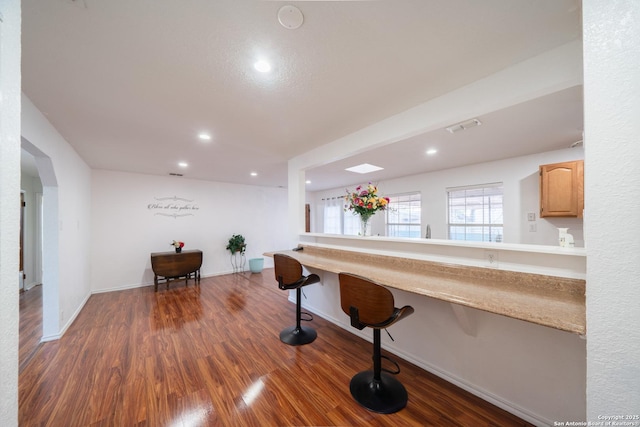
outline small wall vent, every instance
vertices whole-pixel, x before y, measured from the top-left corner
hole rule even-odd
[[[473,127],[479,126],[482,124],[480,120],[476,118],[475,118],[447,127],[446,129],[448,132],[453,133],[464,130],[466,130]]]

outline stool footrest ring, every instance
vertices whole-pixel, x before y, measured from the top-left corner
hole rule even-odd
[[[389,374],[396,375],[400,373],[400,367],[398,363],[394,360],[384,355],[381,355],[381,359],[384,359],[388,361],[394,365],[395,369],[396,370],[390,370],[382,367],[382,371],[389,373]]]

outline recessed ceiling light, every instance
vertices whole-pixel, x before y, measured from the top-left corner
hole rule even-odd
[[[262,73],[266,73],[270,71],[271,70],[271,66],[267,61],[263,60],[260,60],[255,63],[254,64],[254,68],[258,71]]]
[[[383,168],[378,166],[372,165],[367,163],[363,163],[363,164],[348,168],[344,169],[351,172],[353,172],[363,174],[364,174],[380,170],[383,170]]]
[[[178,165],[179,166],[183,168],[184,168],[188,167],[188,163],[184,162],[179,162]]]
[[[311,184],[311,181],[310,180],[306,180],[305,183],[307,184]]]
[[[437,149],[428,149],[426,152],[427,155],[433,155],[437,153],[438,152]]]
[[[204,140],[211,140],[211,136],[209,134],[203,133],[201,133],[198,135],[199,139]]]
[[[254,177],[258,175],[258,173],[256,172],[251,172],[250,175]]]

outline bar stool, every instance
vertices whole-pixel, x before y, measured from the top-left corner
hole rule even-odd
[[[408,399],[407,391],[401,383],[391,375],[399,373],[399,367],[396,363],[396,371],[383,371],[381,364],[381,329],[385,329],[401,319],[413,313],[414,309],[410,306],[405,306],[399,309],[394,307],[394,299],[392,293],[386,288],[365,278],[347,273],[339,273],[341,309],[350,317],[351,326],[361,330],[365,327],[373,328],[373,370],[362,371],[352,378],[350,384],[350,392],[356,401],[369,410],[380,413],[387,414],[397,412],[406,406]]]
[[[311,274],[303,277],[301,264],[295,259],[285,254],[274,254],[275,273],[275,277],[278,282],[279,288],[283,290],[296,290],[296,325],[282,330],[280,334],[280,340],[285,343],[294,346],[307,344],[312,342],[317,338],[317,333],[313,328],[301,326],[301,320],[309,321],[313,319],[310,313],[305,313],[301,312],[301,288],[320,281],[319,275]],[[302,319],[302,314],[306,314],[309,318]]]

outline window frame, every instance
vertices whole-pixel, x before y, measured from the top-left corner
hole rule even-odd
[[[389,237],[398,237],[417,238],[421,237],[422,229],[422,199],[420,191],[416,191],[412,192],[400,193],[389,195],[387,196],[390,200],[385,217],[385,234]],[[395,206],[400,201],[394,202],[393,198],[410,197],[418,196],[418,200],[408,200],[409,203],[418,201],[418,210],[417,214],[418,222],[390,222],[390,216],[393,211],[399,208]],[[409,227],[409,233],[412,233],[412,228],[417,228],[417,236],[399,236],[397,232],[392,232],[392,227]],[[409,217],[410,218],[414,217],[410,212]]]
[[[464,241],[499,242],[504,241],[504,186],[503,182],[488,183],[464,186],[450,187],[446,187],[447,207],[447,240]],[[464,200],[464,222],[452,222],[452,214],[456,207],[451,201],[455,199],[460,200]],[[468,218],[474,215],[469,215],[467,211],[467,206],[476,206],[475,210],[482,210],[482,222],[479,223],[469,222]],[[492,218],[492,214],[496,210],[491,205],[491,200],[498,195],[500,199],[499,215],[497,215],[501,222],[495,222]],[[480,234],[482,240],[466,238],[474,234],[466,231],[472,228],[481,228]],[[482,197],[482,204],[467,202],[468,199]],[[452,228],[463,228],[462,238],[457,238],[461,234],[457,233],[452,233]],[[452,193],[459,192],[465,191],[464,197],[452,197]],[[481,195],[465,194],[469,191],[476,191],[483,190]],[[496,189],[501,190],[496,194],[492,194]],[[488,192],[489,194],[485,194],[485,190],[493,190]],[[489,215],[488,221],[485,215]],[[494,228],[498,229],[494,234]],[[487,235],[489,239],[485,239]]]

